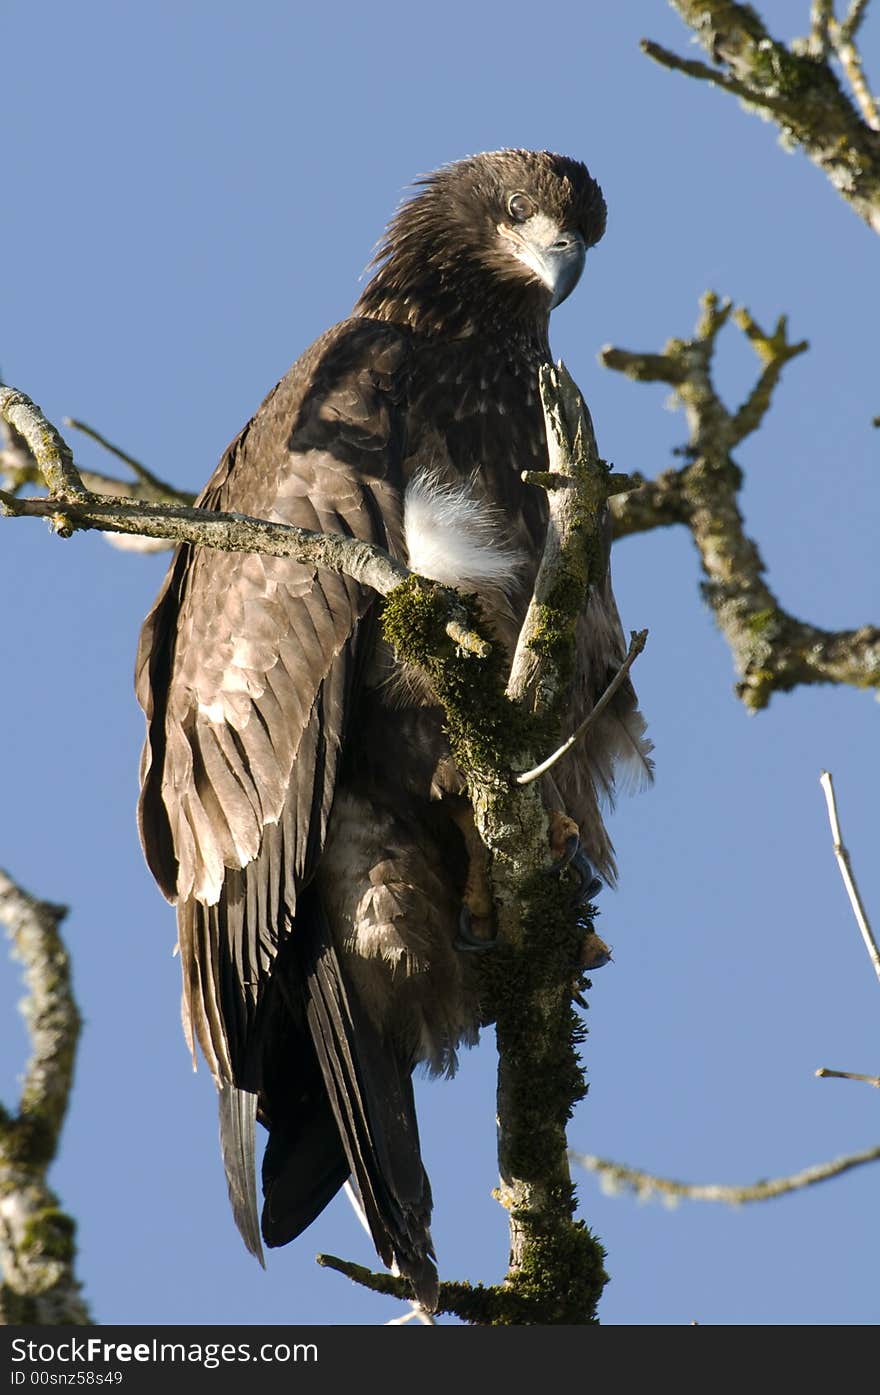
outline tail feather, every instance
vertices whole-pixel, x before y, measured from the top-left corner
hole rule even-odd
[[[431,1189],[422,1163],[410,1073],[382,1038],[354,998],[349,998],[334,949],[325,941],[318,949],[309,978],[308,1021],[331,1106],[378,1253],[389,1268],[396,1262],[400,1272],[409,1278],[421,1303],[428,1308],[437,1307],[438,1283],[430,1233]]]
[[[294,1239],[315,1219],[352,1174],[376,1248],[384,1263],[407,1276],[425,1308],[437,1307],[438,1282],[429,1227],[432,1201],[429,1182],[422,1163],[410,1066],[378,1030],[354,994],[349,994],[317,894],[310,890],[300,897],[296,920],[276,959],[270,991],[261,1007],[247,1058],[237,1077],[250,1083],[252,1090],[224,1083],[219,1098],[221,1148],[234,1218],[248,1250],[263,1262],[261,1239],[272,1248]],[[256,1117],[270,1130],[262,1168],[264,1202],[260,1224],[258,1220],[254,1155]]]
[[[230,1202],[235,1222],[247,1249],[265,1269],[257,1204],[255,1166],[255,1126],[257,1106],[257,1095],[225,1082],[218,1096],[220,1142]]]
[[[262,1217],[262,1234],[268,1247],[274,1248],[292,1241],[311,1224],[330,1202],[348,1178],[350,1170],[333,1114],[325,1095],[297,1114],[295,1121],[281,1120],[273,1124],[263,1159],[262,1177],[264,1198]]]

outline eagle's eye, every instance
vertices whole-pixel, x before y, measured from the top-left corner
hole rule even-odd
[[[536,211],[534,202],[529,196],[521,192],[516,192],[509,197],[507,206],[509,214],[515,222],[522,223],[531,217]]]

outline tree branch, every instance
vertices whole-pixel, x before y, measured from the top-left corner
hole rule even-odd
[[[0,918],[7,927],[15,956],[24,963],[28,994],[22,1008],[33,1048],[23,1081],[17,1113],[0,1113],[0,1265],[4,1277],[0,1289],[0,1322],[8,1324],[89,1324],[92,1320],[75,1276],[75,1222],[61,1210],[59,1200],[46,1183],[46,1172],[55,1156],[72,1084],[80,1020],[70,982],[68,958],[59,930],[66,909],[35,900],[0,870]]]
[[[845,1079],[869,1084],[876,1088],[880,1088],[880,1076],[871,1076],[864,1074],[837,1070],[826,1068],[820,1068],[815,1071],[816,1078],[828,1078]]]
[[[227,514],[190,506],[96,495],[85,490],[66,444],[31,401],[13,389],[0,388],[0,413],[21,432],[43,472],[45,463],[40,454],[40,440],[50,438],[66,456],[66,493],[47,498],[20,498],[0,490],[0,517],[41,517],[49,520],[55,532],[66,538],[75,532],[93,530],[151,537],[239,552],[261,552],[345,573],[385,596],[412,576],[409,570],[378,546],[338,534],[324,534],[237,514]],[[450,588],[437,588],[446,609],[447,632],[455,644],[471,653],[486,654],[489,645],[468,625],[459,597]],[[46,485],[59,482],[52,463]]]
[[[832,0],[814,0],[810,36],[789,46],[773,38],[752,6],[731,0],[670,0],[680,17],[694,32],[716,66],[685,59],[646,39],[641,43],[644,52],[661,65],[714,85],[739,97],[746,107],[774,120],[787,147],[800,146],[854,209],[876,232],[880,232],[880,121],[875,98],[871,95],[854,37],[867,9],[867,0],[855,0],[842,24],[835,19]],[[836,57],[850,81],[858,111],[844,91],[830,62]]]
[[[738,694],[752,711],[765,707],[774,691],[787,691],[800,684],[830,682],[880,688],[880,628],[866,625],[856,630],[825,631],[800,620],[784,610],[765,580],[765,565],[755,542],[748,536],[738,501],[743,475],[730,452],[760,426],[784,366],[808,347],[805,341],[789,343],[784,316],[770,335],[742,308],[733,314],[763,365],[762,372],[743,404],[733,412],[726,408],[713,381],[712,364],[716,337],[732,313],[732,305],[709,292],[703,299],[699,321],[692,339],[670,341],[662,354],[633,352],[609,347],[602,351],[601,362],[639,381],[667,381],[686,414],[689,430],[685,467],[663,473],[657,480],[611,502],[616,537],[678,522],[689,528],[697,546],[706,579],[702,590],[732,651],[739,677]]]
[[[142,497],[151,498],[158,502],[170,502],[193,503],[196,496],[181,492],[158,477],[140,461],[121,448],[112,443],[94,428],[74,418],[65,418],[63,422],[65,426],[79,431],[94,441],[129,466],[143,489]],[[122,487],[120,493],[126,492]]]
[[[0,415],[28,445],[43,479],[58,500],[67,502],[82,499],[88,495],[75,465],[70,449],[56,429],[42,414],[37,406],[23,393],[9,386],[0,385]]]
[[[569,752],[595,723],[621,685],[636,659],[645,647],[648,632],[644,630],[631,632],[631,642],[625,659],[607,687],[592,709],[566,741],[550,756],[533,768],[516,776],[516,783],[522,785],[530,783],[549,771],[553,766]]]
[[[853,873],[849,853],[843,844],[832,777],[828,771],[822,771],[820,782],[825,798],[832,835],[834,853],[855,918],[876,974],[880,981],[880,950],[874,937]]]
[[[769,1200],[826,1181],[864,1164],[880,1160],[880,1145],[862,1152],[838,1158],[830,1162],[810,1167],[790,1176],[757,1182],[750,1185],[690,1184],[662,1177],[591,1155],[571,1152],[572,1160],[589,1170],[599,1174],[603,1188],[611,1192],[630,1190],[642,1201],[658,1196],[672,1202],[682,1199],[725,1203],[733,1205]]]

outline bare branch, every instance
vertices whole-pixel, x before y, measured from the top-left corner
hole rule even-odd
[[[70,982],[68,956],[58,930],[66,909],[36,900],[0,871],[0,919],[7,925],[15,956],[24,963],[28,994],[22,1008],[33,1049],[26,1070],[17,1111],[0,1115],[0,1263],[4,1277],[0,1290],[0,1320],[7,1323],[82,1324],[92,1322],[75,1275],[75,1223],[61,1209],[58,1199],[46,1183],[46,1173],[54,1157],[69,1100],[80,1022]]]
[[[849,42],[854,38],[867,13],[870,0],[851,0],[850,8],[845,19],[840,26],[840,37],[845,42]]]
[[[11,387],[0,385],[0,415],[17,431],[27,444],[47,486],[59,499],[67,502],[85,498],[87,493],[75,465],[69,447],[54,427],[42,414],[37,406],[23,393]]]
[[[880,131],[880,113],[876,99],[872,93],[865,74],[861,55],[853,38],[866,9],[866,4],[860,5],[855,1],[850,12],[850,19],[857,10],[856,22],[851,25],[849,19],[842,25],[832,24],[830,32],[836,55],[848,79],[855,99],[866,125],[874,131]]]
[[[880,981],[880,953],[855,881],[848,850],[843,845],[832,778],[829,772],[823,771],[820,777],[820,783],[825,797],[832,834],[834,853],[854,915],[878,979]]]
[[[880,232],[880,145],[877,140],[877,107],[866,82],[854,39],[866,9],[865,0],[855,0],[841,25],[834,19],[832,3],[813,0],[811,36],[788,46],[772,37],[753,6],[731,0],[670,0],[674,7],[703,45],[716,67],[684,59],[647,40],[641,45],[647,55],[664,66],[709,83],[739,97],[747,107],[774,120],[787,147],[800,146],[854,209],[876,232]],[[860,111],[850,102],[830,62],[836,55],[849,79]]]
[[[857,630],[825,631],[800,620],[783,610],[765,578],[765,565],[755,542],[747,535],[738,500],[743,474],[731,455],[733,448],[762,422],[784,365],[806,349],[806,342],[789,343],[784,316],[770,335],[764,332],[745,308],[733,315],[763,364],[763,372],[743,404],[733,413],[724,404],[713,380],[712,363],[716,336],[730,314],[730,303],[707,293],[692,339],[671,339],[660,356],[606,348],[600,356],[603,363],[638,379],[667,381],[686,412],[690,437],[684,452],[689,462],[679,470],[667,471],[651,484],[612,501],[616,536],[680,522],[689,528],[699,551],[706,579],[702,590],[730,646],[739,675],[738,694],[753,711],[765,707],[774,691],[787,691],[800,684],[827,682],[847,683],[860,688],[880,688],[880,628],[866,625]]]
[[[92,427],[74,418],[66,417],[63,421],[63,425],[81,432],[128,465],[145,488],[142,497],[155,499],[157,501],[192,503],[196,495],[181,492],[158,477],[141,462],[124,450],[114,444]]]
[[[671,469],[662,473],[653,480],[642,480],[634,491],[612,496],[609,501],[615,539],[621,538],[677,524],[686,526],[687,504],[682,478],[682,470]],[[610,361],[607,366],[615,366]]]
[[[741,306],[734,313],[735,322],[746,335],[759,358],[765,365],[764,370],[746,400],[734,414],[731,425],[730,446],[735,445],[759,428],[771,404],[772,396],[785,365],[810,347],[806,339],[790,345],[787,339],[787,316],[781,316],[772,335],[765,334],[746,308]]]
[[[834,7],[833,0],[813,0],[811,8],[811,52],[821,61],[826,61],[830,48],[830,36],[829,31],[830,25],[834,18]]]
[[[672,1203],[682,1199],[698,1201],[720,1202],[733,1205],[769,1200],[831,1179],[862,1165],[880,1160],[880,1145],[862,1152],[838,1158],[830,1162],[810,1167],[798,1173],[777,1179],[762,1180],[750,1185],[690,1184],[662,1177],[591,1155],[572,1152],[571,1159],[588,1170],[598,1173],[604,1189],[611,1191],[631,1190],[643,1201],[658,1196]]]
[[[640,44],[642,52],[660,65],[674,71],[680,72],[701,81],[706,81],[738,96],[745,101],[754,103],[759,95],[745,83],[700,61],[683,58],[658,43],[643,39]]]
[[[516,776],[516,784],[525,785],[537,779],[553,767],[587,732],[607,706],[619,688],[639,654],[643,651],[647,640],[648,630],[631,632],[631,640],[627,655],[614,677],[591,711],[564,743],[553,754],[540,764],[528,771]]]
[[[816,1078],[830,1078],[845,1079],[869,1084],[876,1088],[880,1088],[880,1076],[873,1076],[852,1072],[840,1071],[827,1068],[820,1068],[815,1071]]]

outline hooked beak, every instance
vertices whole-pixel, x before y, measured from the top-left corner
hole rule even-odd
[[[584,267],[586,251],[583,239],[578,232],[559,228],[546,217],[538,214],[519,230],[502,226],[498,231],[512,242],[512,253],[537,276],[551,294],[550,310],[564,301],[577,285]]]
[[[586,251],[583,239],[576,233],[563,231],[552,245],[544,251],[542,259],[546,274],[542,279],[551,291],[551,310],[564,301],[577,285],[584,267]]]

